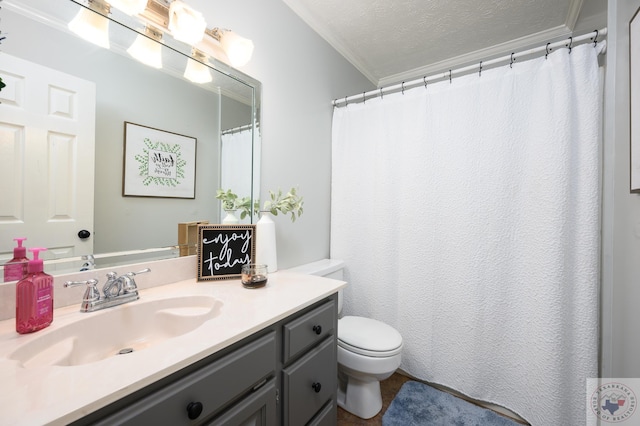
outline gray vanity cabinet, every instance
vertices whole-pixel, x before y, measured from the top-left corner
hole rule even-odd
[[[311,421],[319,421],[316,415],[329,417],[325,411],[319,412],[326,405],[335,406],[337,384],[336,323],[337,314],[335,302],[330,301],[284,325],[284,352],[283,356],[284,366],[282,370],[283,394],[283,424],[290,425],[305,425]]]
[[[200,361],[77,421],[72,425],[166,425],[177,426],[184,425],[301,426],[306,425],[335,426],[337,415],[336,395],[337,391],[337,350],[336,341],[337,319],[337,295],[332,295]]]
[[[183,425],[202,424],[216,412],[240,395],[247,395],[247,400],[255,399],[253,393],[268,384],[268,378],[272,377],[275,370],[276,352],[276,333],[272,331],[213,362],[144,397],[94,424],[102,426],[121,425]],[[270,411],[265,406],[264,411]],[[276,414],[273,409],[271,414]]]

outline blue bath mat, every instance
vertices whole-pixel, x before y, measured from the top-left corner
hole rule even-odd
[[[519,424],[490,410],[482,408],[445,392],[440,391],[428,385],[413,381],[409,381],[404,384],[384,414],[382,420],[382,426],[416,426],[420,425],[441,426],[520,426]]]

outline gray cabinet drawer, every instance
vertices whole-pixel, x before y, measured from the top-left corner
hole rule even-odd
[[[331,336],[318,346],[312,349],[300,359],[283,370],[283,390],[285,395],[283,411],[284,419],[284,424],[293,425],[305,425],[330,399],[335,397],[337,389],[337,368],[335,336]]]
[[[211,422],[207,423],[207,426],[276,426],[276,406],[277,392],[274,379],[272,379],[259,389],[242,400]]]
[[[335,303],[331,301],[284,325],[283,330],[284,347],[283,362],[286,364],[290,360],[307,349],[321,341],[328,336],[334,334],[334,325],[337,317]]]
[[[335,400],[330,400],[317,416],[313,418],[312,422],[309,422],[307,426],[337,426],[337,405]]]
[[[98,425],[136,425],[147,424],[176,426],[197,424],[217,411],[226,404],[249,391],[256,383],[274,372],[276,363],[276,345],[275,332],[271,332],[210,364],[194,372],[158,391],[151,394],[132,404],[126,408],[102,420]],[[187,409],[190,403],[202,403],[202,411],[195,421],[188,418]]]

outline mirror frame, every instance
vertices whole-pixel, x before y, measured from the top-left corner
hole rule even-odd
[[[251,110],[252,141],[251,190],[252,202],[259,197],[260,158],[261,144],[260,127],[262,86],[260,81],[236,69],[214,57],[209,57],[209,63],[204,64],[214,72],[220,73],[247,86],[252,89]],[[148,261],[178,257],[181,249],[177,246],[162,247],[119,252],[94,254],[94,259],[100,259],[100,264],[96,265],[96,269],[120,266]],[[3,8],[59,30],[69,33],[65,26],[61,28],[62,24],[38,10],[22,4],[17,0],[1,0]],[[80,271],[86,261],[85,256],[79,256],[45,261],[45,271],[53,275],[63,274]],[[163,45],[190,60],[191,46],[175,40],[170,36],[165,34]],[[140,34],[133,27],[132,23],[122,22],[110,14],[107,18],[115,24],[125,29]],[[88,8],[85,4],[76,0],[67,0],[81,7]],[[234,98],[220,89],[219,95]],[[252,213],[250,223],[255,223],[257,219]],[[55,264],[68,264],[69,268],[65,267],[59,268]],[[123,49],[110,49],[117,53],[122,53]],[[49,270],[46,265],[52,266]],[[136,23],[141,23],[133,18]]]

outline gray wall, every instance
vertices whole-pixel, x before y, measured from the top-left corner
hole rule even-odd
[[[275,218],[277,229],[278,267],[282,269],[329,256],[330,210],[331,131],[332,99],[375,88],[370,82],[301,20],[281,0],[189,0],[188,4],[202,12],[210,27],[231,28],[239,34],[253,40],[255,48],[252,60],[241,70],[262,82],[262,129],[261,198],[265,199],[269,190],[286,189],[296,185],[305,201],[303,216],[294,223],[280,215]]]
[[[291,12],[280,0],[251,0],[226,3],[222,0],[190,0],[190,4],[204,13],[211,26],[226,26],[253,40],[256,46],[253,60],[242,70],[263,82],[263,127],[262,190],[298,185],[305,198],[306,210],[302,220],[293,224],[278,217],[279,266],[283,268],[328,256],[330,193],[330,159],[331,99],[372,89],[372,85]],[[640,195],[629,193],[629,116],[628,21],[640,5],[640,0],[608,0],[608,52],[606,58],[605,130],[603,192],[602,365],[602,377],[640,377],[640,341],[636,338],[640,315],[637,306],[640,300],[640,201]]]
[[[606,67],[604,149],[603,208],[602,321],[602,377],[640,377],[640,340],[637,336],[640,323],[640,261],[640,194],[629,193],[630,171],[630,160],[629,143],[630,139],[629,84],[629,42],[628,23],[640,5],[640,0],[608,0],[608,41]]]

